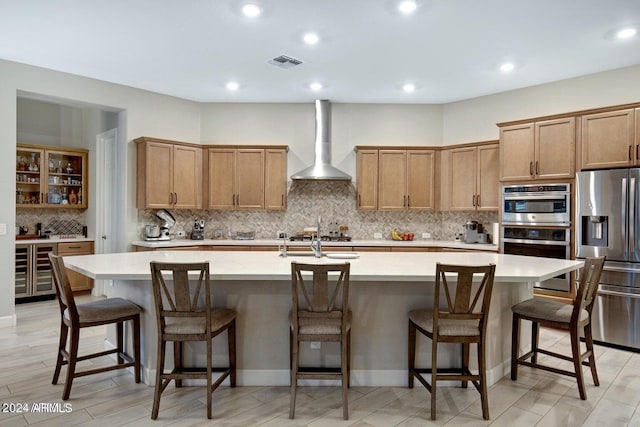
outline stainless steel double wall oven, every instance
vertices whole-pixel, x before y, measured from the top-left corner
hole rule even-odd
[[[540,184],[512,185],[504,186],[502,190],[502,218],[501,241],[502,253],[510,254],[567,259],[571,259],[571,192],[569,183],[561,184]],[[545,281],[536,283],[535,287],[540,290],[552,291],[553,293],[570,294],[570,274],[565,274]]]

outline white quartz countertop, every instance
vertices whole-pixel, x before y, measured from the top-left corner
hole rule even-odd
[[[484,251],[498,251],[498,246],[493,244],[469,244],[459,241],[418,240],[410,241],[399,241],[379,239],[373,239],[371,240],[354,240],[350,242],[342,242],[322,241],[323,246],[332,247],[430,247],[466,249]],[[160,248],[190,246],[275,246],[282,244],[282,240],[274,239],[234,240],[212,240],[210,239],[204,240],[175,239],[168,241],[134,241],[131,245],[149,248]],[[308,247],[310,242],[298,242],[287,241],[287,247]]]
[[[70,256],[64,258],[66,267],[95,279],[134,280],[151,280],[149,263],[153,261],[174,262],[193,262],[210,261],[212,278],[220,280],[289,280],[291,276],[291,261],[303,263],[338,263],[344,260],[306,256],[280,257],[276,252],[254,251],[145,251],[124,253]],[[482,252],[360,252],[357,259],[351,259],[351,281],[396,281],[400,282],[433,281],[435,277],[436,262],[453,264],[476,265],[492,263],[496,264],[495,282],[523,282],[542,281],[577,269],[584,265],[582,261],[566,260]]]

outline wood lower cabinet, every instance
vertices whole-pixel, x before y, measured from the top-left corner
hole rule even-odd
[[[499,150],[497,141],[488,144],[472,145],[444,150],[442,154],[442,171],[443,175],[441,189],[441,210],[462,211],[476,210],[489,211],[495,211],[499,209],[499,176],[498,172],[499,160]]]
[[[398,149],[387,147],[356,147],[357,159],[357,208],[363,210],[414,210],[431,211],[435,210],[435,185],[436,151],[432,149]]]
[[[639,116],[640,108],[619,110],[585,115],[581,116],[581,133],[580,160],[582,169],[593,169],[636,166],[640,164],[640,121]]]
[[[500,125],[500,181],[523,181],[541,179],[548,179],[573,178],[575,171],[575,116],[557,119],[512,125]]]
[[[160,209],[164,208],[179,209],[202,209],[202,148],[192,144],[178,142],[145,137],[136,138],[137,150],[137,207],[141,209]]]
[[[56,254],[57,250],[57,243],[35,243],[33,244],[17,244],[15,251],[15,298],[18,300],[24,298],[43,295],[55,294],[55,290],[52,277],[52,271],[48,256],[50,252]]]
[[[73,242],[57,243],[57,254],[61,256],[83,255],[94,254],[94,242],[90,241],[85,241],[83,242]],[[83,291],[90,290],[93,286],[94,281],[90,278],[74,271],[67,269],[67,274],[73,291]]]

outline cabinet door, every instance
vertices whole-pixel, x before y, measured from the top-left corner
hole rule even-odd
[[[478,187],[478,197],[476,201],[476,207],[478,210],[497,211],[500,206],[499,165],[499,147],[497,143],[496,145],[488,145],[477,147],[478,171],[477,185]]]
[[[356,154],[357,168],[357,183],[356,208],[360,210],[376,210],[378,207],[378,149],[370,150],[358,150]]]
[[[534,177],[534,125],[532,123],[520,125],[506,126],[500,129],[500,180],[532,180]]]
[[[540,179],[573,178],[575,171],[575,117],[570,117],[561,119],[538,122],[535,123],[535,148],[536,156],[534,168],[535,177]]]
[[[40,207],[46,204],[46,172],[47,164],[44,150],[32,147],[18,146],[16,153],[16,207]]]
[[[435,187],[434,183],[435,173],[435,151],[431,150],[408,150],[406,155],[407,173],[407,193],[406,208],[412,210],[435,210]]]
[[[30,296],[30,291],[31,257],[30,245],[16,245],[15,254],[15,299]]]
[[[158,209],[171,207],[173,187],[172,188],[173,166],[173,145],[164,143],[154,142],[146,142],[138,145],[138,177],[137,175],[139,196],[142,195],[142,200],[138,199],[138,208]]]
[[[287,178],[287,151],[284,149],[265,149],[265,208],[271,210],[286,210]]]
[[[56,293],[55,292],[53,281],[51,265],[48,256],[49,252],[56,253],[57,251],[57,244],[33,244],[33,251],[31,295],[43,295]]]
[[[405,150],[379,150],[379,189],[378,200],[379,210],[401,210],[405,208],[406,202],[406,154]]]
[[[208,149],[208,208],[213,209],[233,209],[235,206],[235,149]]]
[[[449,197],[451,210],[474,210],[477,196],[476,183],[476,178],[478,173],[477,168],[478,164],[476,159],[477,147],[464,147],[466,148],[453,149],[449,150],[450,164],[449,171],[450,193]]]
[[[265,154],[264,149],[238,149],[236,155],[236,208],[245,209],[260,209],[264,208],[264,188],[265,180],[264,176]]]
[[[202,148],[176,145],[173,148],[173,167],[172,186],[174,195],[173,198],[173,208],[199,209],[202,208],[202,188],[201,184],[202,176]]]
[[[93,254],[93,242],[79,242],[75,243],[58,243],[58,255],[63,256],[82,255]],[[69,269],[66,270],[71,287],[73,291],[82,291],[91,289],[93,286],[93,279],[89,278],[89,277]]]
[[[620,167],[633,166],[636,155],[634,137],[634,109],[623,110],[582,116],[581,151],[581,169]]]
[[[47,168],[46,170],[47,182],[46,192],[43,185],[46,196],[45,204],[49,207],[80,208],[86,208],[88,203],[87,185],[88,167],[88,154],[63,150],[53,150],[47,149],[45,153]]]

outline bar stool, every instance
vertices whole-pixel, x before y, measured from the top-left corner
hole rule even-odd
[[[207,383],[206,387],[207,405],[207,418],[212,419],[212,394],[225,379],[229,376],[231,388],[236,386],[236,345],[235,341],[236,311],[228,308],[212,308],[211,286],[208,262],[194,263],[165,263],[152,261],[150,265],[158,331],[158,346],[155,391],[151,419],[157,420],[161,395],[173,379],[177,388],[182,386],[182,379],[205,379]],[[183,343],[206,341],[206,367],[184,367],[183,362]],[[228,335],[229,366],[224,367],[212,367],[212,339],[225,331]],[[173,342],[174,368],[170,372],[164,373],[165,351],[167,342]],[[212,372],[221,372],[213,383]],[[198,278],[194,281],[190,281],[190,276]],[[166,278],[170,278],[172,283],[168,284]],[[204,300],[202,297],[204,287]]]
[[[434,309],[413,310],[408,313],[409,321],[408,346],[408,387],[413,388],[415,376],[431,394],[431,419],[436,420],[436,389],[437,381],[452,381],[461,380],[463,389],[467,386],[469,380],[481,394],[483,418],[489,420],[489,411],[486,378],[486,331],[495,271],[495,264],[483,266],[470,266],[448,265],[436,263],[436,279],[434,289]],[[437,351],[439,343],[460,343],[462,352],[462,366],[458,368],[438,368]],[[431,339],[431,368],[416,368],[415,363],[416,337],[418,331]],[[471,343],[477,343],[479,374],[472,374],[469,368],[469,352]],[[441,287],[444,292],[446,309],[441,309]],[[431,374],[431,383],[427,382],[423,374]],[[480,281],[474,280],[474,275],[480,275]],[[478,305],[481,297],[483,302]]]
[[[316,379],[320,380],[337,379],[341,380],[342,389],[343,419],[348,420],[348,395],[350,363],[350,344],[352,313],[348,308],[350,264],[303,264],[292,262],[291,266],[292,276],[292,310],[290,316],[291,397],[289,418],[293,419],[295,415],[296,396],[298,379]],[[322,367],[300,367],[299,348],[300,342],[340,342],[340,368]],[[312,273],[311,284],[304,280],[303,273]],[[335,281],[329,279],[329,273],[337,273]]]
[[[74,378],[119,369],[133,367],[135,382],[140,383],[140,307],[130,301],[120,298],[110,298],[83,304],[76,304],[62,257],[49,253],[49,257],[52,268],[53,280],[60,309],[61,319],[61,329],[57,359],[52,384],[57,384],[62,365],[68,365],[62,400],[68,400]],[[107,324],[116,324],[117,336],[117,345],[115,349],[78,356],[80,329]],[[76,371],[77,362],[105,356],[111,354],[117,354],[117,364],[104,367],[81,371]],[[133,333],[133,358],[124,352],[124,324],[131,320]],[[69,349],[67,352],[67,339],[69,335]]]
[[[512,337],[511,379],[517,381],[518,365],[528,366],[576,378],[581,399],[586,401],[586,394],[582,369],[582,365],[589,366],[592,374],[594,384],[599,387],[599,380],[597,374],[593,346],[591,320],[591,315],[600,278],[604,266],[605,256],[594,258],[587,258],[581,271],[577,295],[572,305],[565,304],[560,302],[537,298],[533,298],[517,304],[512,307],[513,316]],[[540,348],[538,344],[539,326],[543,326],[567,331],[570,335],[572,356],[568,356]],[[532,321],[532,333],[531,350],[518,358],[521,319]],[[574,363],[572,371],[537,363],[537,353],[548,355]],[[584,330],[586,352],[581,352],[580,345],[580,330]]]

